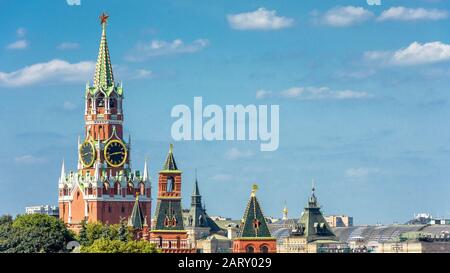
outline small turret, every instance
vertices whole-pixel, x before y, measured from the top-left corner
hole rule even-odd
[[[285,205],[282,212],[283,212],[283,215],[282,220],[288,220],[288,209],[285,201]]]
[[[148,170],[147,157],[145,158],[144,169],[143,174],[143,178],[142,178],[144,183],[149,182],[150,182],[149,176],[148,174]]]

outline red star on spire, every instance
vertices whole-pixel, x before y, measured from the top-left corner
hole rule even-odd
[[[101,21],[101,25],[102,24],[106,23],[108,18],[109,18],[109,15],[108,15],[104,13],[101,13],[103,14],[99,17]]]

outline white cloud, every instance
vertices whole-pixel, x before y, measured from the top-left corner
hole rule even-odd
[[[277,16],[277,12],[274,10],[268,10],[262,7],[255,11],[251,12],[235,14],[231,14],[227,15],[228,22],[233,29],[242,30],[275,30],[289,27],[293,25],[294,20],[290,18],[279,16]]]
[[[333,90],[327,87],[293,87],[277,93],[276,96],[287,99],[312,100],[318,100],[331,99],[338,100],[359,99],[363,99],[372,98],[373,96],[367,92],[363,92],[350,90]],[[260,98],[264,98],[269,97],[265,94],[273,94],[269,91],[264,91],[264,96],[260,95]],[[257,93],[257,98],[258,94],[259,90]]]
[[[37,157],[32,155],[24,155],[22,156],[18,156],[14,158],[14,162],[18,164],[37,164],[46,162],[46,159],[41,157]]]
[[[198,39],[189,44],[184,43],[181,39],[176,39],[171,42],[164,41],[160,40],[153,40],[148,43],[138,43],[134,50],[134,52],[126,57],[127,60],[134,61],[142,61],[149,58],[159,56],[198,52],[209,45],[209,40],[205,39]]]
[[[81,0],[66,0],[66,3],[71,6],[77,6],[81,5]]]
[[[24,28],[18,28],[16,31],[16,35],[20,38],[25,37],[26,33],[26,29]]]
[[[345,175],[348,177],[353,178],[363,178],[367,177],[372,174],[376,174],[380,172],[378,169],[374,168],[366,168],[362,167],[364,168],[350,168],[345,171]]]
[[[440,62],[449,61],[450,59],[450,44],[445,44],[439,41],[434,41],[436,42],[431,42],[422,44],[418,42],[411,43],[408,47],[400,49],[394,52],[388,51],[368,51],[364,53],[364,58],[369,61],[376,61],[386,65],[404,65],[402,66],[413,65],[428,64]]]
[[[448,13],[446,10],[432,9],[416,8],[396,7],[392,7],[382,12],[383,13],[376,19],[379,21],[386,21],[390,20],[403,21],[428,20],[439,20],[444,19],[448,17]]]
[[[329,26],[338,27],[345,27],[361,23],[368,20],[374,16],[373,13],[363,8],[363,7],[346,6],[344,7],[336,7],[327,11],[323,16],[320,21],[321,23]]]
[[[217,181],[222,182],[229,181],[233,179],[232,175],[226,174],[217,174],[213,176],[212,179]]]
[[[153,72],[151,70],[143,69],[137,69],[134,78],[136,79],[140,79],[149,78],[153,77]]]
[[[57,46],[58,49],[63,50],[77,49],[79,48],[79,44],[78,43],[70,42],[63,42]]]
[[[272,92],[270,91],[268,91],[261,89],[256,92],[256,99],[263,99],[271,96],[272,94]]]
[[[26,40],[22,39],[23,40],[18,40],[6,46],[8,47],[5,48],[9,49],[14,50],[26,49],[28,46],[28,42]]]
[[[95,68],[95,63],[90,61],[84,61],[76,63],[70,63],[63,60],[55,59],[48,62],[34,64],[11,72],[4,72],[0,71],[0,86],[15,87],[27,86],[45,82],[50,83],[71,82],[84,81],[91,76]]]
[[[75,110],[77,108],[76,104],[73,103],[69,101],[65,101],[63,104],[63,108],[66,110],[71,111]]]
[[[253,154],[250,150],[240,150],[237,148],[232,148],[226,152],[225,157],[226,159],[233,160],[243,158],[248,158],[254,155]]]

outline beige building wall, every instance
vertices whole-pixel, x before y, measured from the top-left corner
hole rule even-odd
[[[377,251],[379,253],[450,253],[450,242],[433,242],[411,241],[407,241],[405,242],[395,242],[381,243]]]
[[[353,226],[353,217],[348,216],[344,215],[329,215],[331,216],[326,216],[324,217],[330,227],[349,227]]]

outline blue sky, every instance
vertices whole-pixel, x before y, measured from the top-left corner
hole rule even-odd
[[[170,129],[174,119],[169,116],[172,106],[179,104],[193,105],[193,96],[203,96],[203,104],[280,104],[280,146],[276,152],[259,152],[259,142],[238,141],[218,142],[176,142],[174,151],[178,166],[183,170],[184,205],[189,204],[193,184],[194,168],[198,169],[200,187],[209,214],[241,218],[253,182],[259,184],[258,196],[267,215],[280,217],[284,202],[288,205],[290,217],[298,217],[310,194],[311,180],[315,180],[319,202],[326,214],[347,214],[353,216],[356,224],[405,222],[416,212],[429,212],[436,216],[450,217],[450,167],[450,95],[449,91],[450,65],[449,1],[384,1],[378,6],[367,5],[366,1],[216,1],[112,1],[81,0],[81,5],[68,5],[65,0],[39,1],[0,1],[0,113],[2,149],[0,153],[0,213],[23,213],[26,205],[57,204],[57,184],[62,158],[68,168],[76,169],[78,135],[83,133],[83,98],[85,82],[92,79],[101,31],[97,17],[105,10],[109,15],[108,40],[116,81],[122,81],[125,89],[125,131],[131,134],[133,168],[142,169],[144,157],[148,155],[154,187],[171,141]]]

